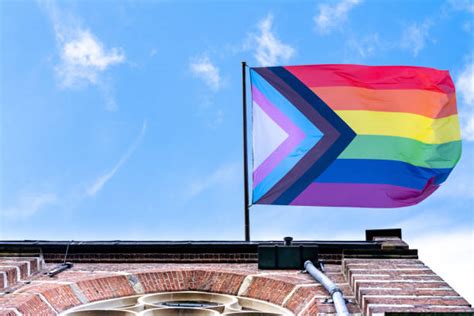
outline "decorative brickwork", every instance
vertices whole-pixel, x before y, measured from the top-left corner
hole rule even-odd
[[[419,260],[395,259],[382,260],[360,259],[345,259],[342,265],[344,273],[354,293],[364,315],[372,315],[388,311],[395,312],[474,312],[469,303],[464,299],[436,274]]]
[[[129,254],[117,253],[100,254],[100,255],[88,253],[81,253],[77,254],[72,254],[68,256],[68,259],[75,262],[86,263],[100,262],[107,263],[144,263],[142,262],[169,263],[173,262],[176,263],[253,263],[257,262],[257,257],[256,253],[238,254],[212,253],[183,253],[179,254],[173,253],[161,253],[155,254],[133,253]],[[45,260],[49,262],[61,262],[64,258],[64,254],[45,254]]]
[[[43,263],[42,258],[38,257],[0,257],[0,292],[6,291],[10,288],[14,288],[20,281],[25,280],[29,278],[33,275],[39,272]]]

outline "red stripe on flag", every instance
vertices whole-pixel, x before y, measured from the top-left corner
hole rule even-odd
[[[323,65],[288,66],[284,67],[306,85],[311,88],[316,87],[343,86],[354,86],[372,89],[416,89],[436,91],[448,94],[452,93],[456,90],[448,71],[424,67],[404,66],[373,66],[351,65],[328,64]]]

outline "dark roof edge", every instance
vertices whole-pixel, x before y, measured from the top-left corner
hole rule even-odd
[[[43,253],[52,253],[63,252],[69,246],[69,253],[79,253],[83,252],[92,253],[143,253],[147,252],[160,253],[165,253],[169,252],[176,253],[198,252],[227,253],[256,253],[259,245],[283,245],[283,241],[255,241],[251,242],[239,241],[46,241],[0,241],[0,253],[12,251],[23,251],[34,248],[41,248]],[[318,246],[320,250],[325,250],[333,252],[341,252],[346,249],[381,249],[381,242],[375,241],[293,241],[292,245],[313,246]]]
[[[76,245],[157,245],[198,245],[202,244],[209,245],[249,245],[272,244],[283,244],[284,241],[269,240],[265,241],[252,241],[248,242],[244,241],[234,241],[198,240],[184,240],[180,241],[162,240],[82,240],[84,241],[78,240],[0,240],[0,246],[3,245],[67,245],[68,243]],[[334,241],[314,240],[293,240],[292,244],[309,244],[313,245],[318,244],[354,244],[365,245],[376,244],[376,241],[350,240],[338,240]]]
[[[71,241],[32,240],[5,240],[0,242],[0,255],[37,253],[41,253],[47,260],[57,260],[64,257],[67,250],[68,258],[76,260],[90,261],[99,260],[121,260],[129,257],[135,260],[165,261],[174,260],[231,260],[239,260],[248,261],[256,260],[259,246],[264,245],[277,246],[285,248],[284,241],[269,240],[265,241],[172,241],[153,241],[149,240],[143,241],[121,240]],[[291,246],[299,246],[307,249],[317,247],[319,254],[338,261],[342,256],[361,257],[397,257],[402,258],[407,256],[414,257],[418,254],[415,250],[409,249],[408,245],[398,238],[399,230],[371,230],[367,233],[372,236],[373,240],[318,241],[314,240],[298,240],[292,241]]]

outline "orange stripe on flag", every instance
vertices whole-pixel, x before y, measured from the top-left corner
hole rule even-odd
[[[456,98],[454,93],[448,94],[426,90],[417,90],[413,89],[407,90],[376,90],[357,87],[340,86],[338,87],[312,87],[311,90],[315,93],[334,110],[360,110],[390,112],[399,112],[416,114],[431,118],[440,118],[449,116],[457,113],[456,104]]]

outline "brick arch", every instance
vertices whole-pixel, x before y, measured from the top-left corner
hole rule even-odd
[[[327,303],[322,306],[317,298],[328,297],[326,292],[308,276],[295,271],[273,271],[269,273],[264,273],[251,269],[236,269],[232,267],[210,265],[199,268],[191,267],[180,268],[164,267],[157,269],[141,269],[137,271],[106,272],[100,271],[77,271],[71,270],[63,272],[53,279],[43,276],[9,295],[9,301],[0,301],[0,306],[6,312],[0,312],[0,315],[17,315],[17,313],[25,315],[53,315],[77,306],[97,301],[141,294],[190,290],[237,295],[265,301],[284,307],[295,313],[304,315],[315,309],[319,311],[334,312],[334,306]]]

